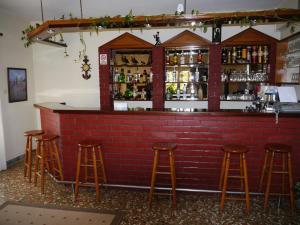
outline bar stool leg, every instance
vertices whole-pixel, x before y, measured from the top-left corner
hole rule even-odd
[[[240,174],[241,180],[240,178],[241,185],[240,183],[241,187],[240,189],[243,190],[244,188],[244,179],[241,177],[244,177],[245,173],[244,167],[245,168],[243,163],[244,161],[243,157],[244,155],[245,154],[241,155],[240,153],[239,157],[240,169]]]
[[[95,148],[94,146],[92,149],[93,164],[94,176],[95,185],[96,193],[97,202],[98,201],[100,201],[100,197],[99,182],[98,177],[97,166],[97,162]]]
[[[156,178],[157,167],[158,161],[158,150],[153,151],[155,152],[154,160],[153,164],[152,173],[151,180],[151,184],[149,196],[149,206],[151,206],[153,195],[154,189]]]
[[[273,170],[274,153],[275,152],[272,152],[270,162],[270,166],[268,172],[267,185],[266,189],[265,194],[264,209],[266,209],[268,205],[268,202],[270,190],[271,182]]]
[[[27,151],[28,155],[27,162],[27,171],[30,184],[31,182],[31,178],[32,174],[31,176],[32,170],[32,138],[30,135],[29,140],[29,145],[27,149],[28,153]]]
[[[249,196],[248,181],[247,167],[245,153],[243,153],[242,156],[243,165],[244,179],[245,192],[246,206],[247,212],[249,212],[250,208],[250,200]]]
[[[267,149],[264,157],[264,161],[262,170],[259,184],[259,191],[262,192],[262,189],[265,176],[267,172],[266,169],[267,171],[267,166],[269,154],[269,152]]]
[[[43,144],[42,143],[41,150],[41,157],[40,166],[41,182],[41,193],[44,194],[45,177],[45,149]]]
[[[293,184],[292,169],[291,154],[292,153],[288,153],[288,171],[289,181],[290,201],[292,211],[293,213],[295,205],[294,200],[294,195],[293,188],[294,188]]]
[[[88,163],[88,157],[87,153],[88,149],[86,148],[84,148],[84,164],[87,165]],[[84,178],[84,182],[87,182],[88,180],[88,167],[85,166],[84,169],[84,176],[85,174]]]
[[[58,169],[59,176],[61,180],[64,180],[63,176],[62,169],[61,161],[59,156],[58,147],[55,139],[54,141],[53,139],[52,144],[52,148],[54,149],[54,153],[55,163],[57,164],[56,168]]]
[[[107,179],[105,169],[104,163],[102,150],[101,147],[98,147],[99,157],[101,165],[101,169],[104,182],[105,183],[107,183]]]
[[[170,168],[171,172],[171,176],[172,190],[172,194],[173,208],[176,208],[176,177],[175,173],[174,156],[173,151],[169,151]]]
[[[80,172],[81,166],[81,157],[82,149],[83,148],[79,147],[77,161],[76,176],[75,183],[75,188],[74,199],[76,202],[78,197],[79,183]]]
[[[222,213],[224,209],[224,207],[225,198],[227,187],[227,183],[229,170],[230,158],[230,153],[225,153],[225,156],[224,157],[226,158],[224,176],[223,185],[222,189],[221,202],[220,206]]]
[[[34,172],[34,186],[37,186],[37,178],[40,164],[40,160],[41,148],[41,143],[39,140],[37,143],[36,155],[35,157]]]
[[[224,177],[225,169],[226,158],[226,154],[224,154],[222,164],[221,173],[219,181],[219,190],[221,190],[223,186]]]

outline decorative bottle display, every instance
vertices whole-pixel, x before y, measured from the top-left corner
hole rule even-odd
[[[166,49],[165,54],[169,54],[164,57],[167,59],[170,57],[171,62],[168,66],[166,63],[165,92],[166,100],[203,100],[207,100],[207,88],[208,66],[208,48],[189,48],[185,49],[181,47],[179,51],[175,49],[170,48]],[[199,86],[201,86],[200,91],[200,99],[198,98]]]
[[[112,57],[111,61],[114,63],[111,65],[112,87],[112,95],[114,100],[151,100],[152,92],[152,80],[151,65],[147,64],[152,60],[151,50],[146,50],[112,50]]]
[[[226,46],[222,48],[221,63],[222,61],[222,71],[225,71],[220,74],[221,78],[222,85],[221,96],[221,100],[241,100],[254,101],[257,87],[260,83],[268,83],[270,75],[269,53],[269,49],[267,45],[257,44],[259,45],[248,45]]]

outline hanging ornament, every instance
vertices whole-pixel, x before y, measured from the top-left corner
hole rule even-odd
[[[82,72],[84,72],[84,74],[82,74],[82,77],[87,80],[91,77],[91,74],[87,74],[90,72],[91,68],[90,64],[88,63],[89,61],[88,57],[89,56],[85,55],[83,61],[84,62],[81,67],[82,68]]]

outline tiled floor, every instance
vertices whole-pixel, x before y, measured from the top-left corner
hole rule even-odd
[[[128,190],[117,188],[105,188],[102,192],[102,201],[98,203],[95,200],[95,194],[93,190],[85,189],[80,190],[79,202],[73,203],[72,187],[54,183],[49,177],[46,182],[46,192],[44,195],[40,194],[40,189],[24,180],[23,175],[23,168],[21,162],[8,170],[0,172],[0,204],[8,200],[56,205],[66,207],[99,208],[97,209],[117,209],[122,211],[125,215],[122,225],[151,225],[165,225],[169,224],[176,225],[241,224],[265,225],[300,224],[300,211],[293,214],[290,213],[288,202],[284,201],[282,206],[278,210],[277,205],[278,201],[271,202],[271,208],[265,213],[262,208],[262,197],[255,197],[251,196],[251,212],[248,214],[244,213],[244,202],[228,201],[225,205],[225,213],[219,214],[219,196],[194,193],[179,192],[177,198],[177,210],[172,212],[169,199],[164,197],[155,198],[151,210],[147,204],[147,191],[140,191]]]

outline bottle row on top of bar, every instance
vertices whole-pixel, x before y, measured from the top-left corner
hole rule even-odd
[[[226,47],[222,49],[222,64],[251,63],[268,63],[269,59],[269,53],[268,46],[264,46],[258,45],[260,46],[240,46]]]
[[[203,53],[200,49],[196,51],[191,50],[189,51],[179,51],[175,50],[174,53],[170,53],[169,51],[166,51],[166,55],[165,59],[166,65],[181,65],[196,64],[196,63],[200,64],[204,64],[205,62],[203,54]]]

